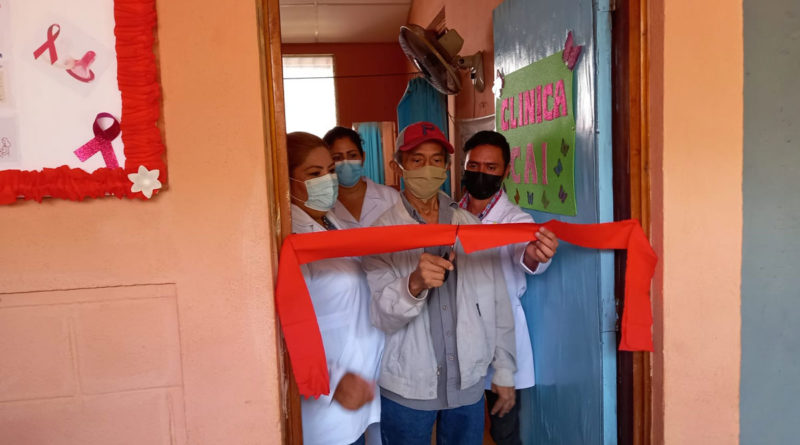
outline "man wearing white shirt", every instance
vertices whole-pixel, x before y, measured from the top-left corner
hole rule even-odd
[[[520,389],[532,387],[535,383],[533,356],[527,323],[520,299],[526,290],[526,274],[540,274],[546,270],[558,246],[558,240],[551,231],[541,227],[536,241],[501,247],[500,259],[514,315],[516,344],[517,370],[514,377],[516,392],[513,401],[497,395],[497,390],[491,383],[491,367],[486,382],[486,400],[490,410],[490,433],[497,445],[521,445],[518,407]],[[466,159],[463,183],[467,192],[458,205],[478,217],[483,224],[514,223],[533,223],[533,218],[511,202],[501,186],[510,169],[510,151],[508,143],[501,134],[491,131],[480,131],[473,136],[465,143],[464,150]]]

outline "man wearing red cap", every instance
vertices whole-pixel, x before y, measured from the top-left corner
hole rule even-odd
[[[492,381],[500,397],[500,403],[514,405],[515,337],[512,311],[497,249],[481,251],[466,255],[458,242],[453,245],[397,252],[363,258],[362,262],[372,293],[370,312],[373,324],[386,334],[379,384],[381,388],[381,433],[384,444],[429,445],[433,426],[436,422],[437,442],[464,445],[482,444],[484,416],[484,379],[490,364],[494,370]],[[378,218],[375,225],[428,224],[480,224],[480,220],[459,206],[439,189],[446,179],[452,145],[436,126],[426,121],[407,126],[398,137],[393,167],[403,178],[405,188],[399,201]]]

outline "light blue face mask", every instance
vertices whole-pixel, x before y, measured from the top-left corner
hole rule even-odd
[[[293,180],[299,182],[304,182],[307,192],[308,197],[304,204],[307,208],[319,211],[325,212],[331,209],[334,205],[338,196],[338,181],[336,173],[331,173],[326,175],[309,179],[305,181]]]
[[[345,160],[336,163],[336,171],[340,185],[348,188],[355,186],[363,175],[364,168],[361,160]]]

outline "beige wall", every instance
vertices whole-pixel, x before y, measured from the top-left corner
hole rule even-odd
[[[653,91],[652,138],[653,232],[655,245],[661,259],[657,272],[654,300],[656,352],[654,356],[654,443],[677,444],[731,445],[739,442],[740,310],[740,290],[742,219],[742,180],[743,50],[741,2],[671,0],[653,2],[652,59],[651,79]]]
[[[225,3],[200,0],[191,3],[158,1],[163,108],[170,188],[149,202],[109,198],[84,202],[48,200],[41,204],[27,202],[0,208],[0,415],[0,443],[39,444],[234,444],[279,443],[280,421],[270,254],[256,13],[254,1]]]

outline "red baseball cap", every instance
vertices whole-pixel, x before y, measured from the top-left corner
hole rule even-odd
[[[432,123],[423,121],[408,125],[399,134],[396,143],[396,149],[400,151],[408,151],[413,149],[425,142],[432,141],[439,142],[445,149],[450,154],[454,153],[454,148],[438,127]]]

